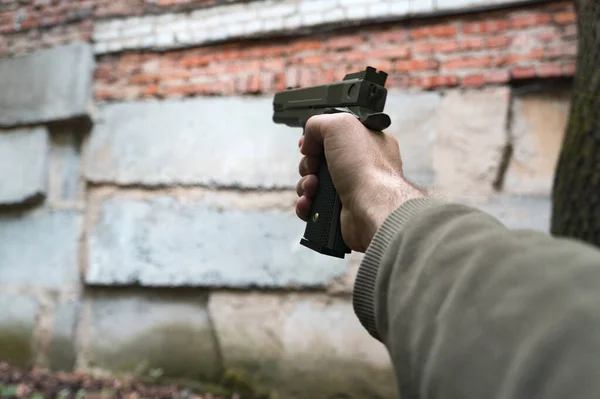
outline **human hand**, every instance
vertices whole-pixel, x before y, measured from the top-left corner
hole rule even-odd
[[[331,178],[342,202],[341,223],[342,237],[347,245],[354,251],[365,252],[376,232],[390,214],[405,202],[412,198],[418,198],[424,195],[404,178],[402,171],[402,162],[397,140],[389,134],[371,131],[365,127],[352,115],[344,113],[313,116],[309,119],[305,127],[305,135],[299,140],[300,150],[303,155],[299,165],[300,179],[297,185],[298,200],[296,206],[296,213],[304,222],[308,219],[312,202],[317,190],[318,184],[317,175],[321,154],[325,151]]]

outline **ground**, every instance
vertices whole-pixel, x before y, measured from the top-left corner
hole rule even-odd
[[[91,374],[77,372],[73,373],[55,372],[34,368],[26,370],[22,370],[5,363],[0,363],[0,398],[17,398],[40,399],[52,398],[61,399],[148,399],[252,399],[267,398],[267,396],[259,396],[253,393],[241,395],[236,392],[236,388],[227,387],[227,378],[223,386],[211,386],[199,384],[192,386],[189,382],[169,383],[156,381],[150,381],[132,377],[109,378],[96,376]],[[238,392],[244,391],[243,386]]]

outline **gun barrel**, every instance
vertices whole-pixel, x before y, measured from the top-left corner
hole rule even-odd
[[[273,103],[274,112],[273,121],[295,127],[302,126],[310,117],[322,113],[326,108],[345,107],[359,107],[367,109],[373,112],[382,112],[384,108],[388,90],[376,83],[361,79],[353,79],[331,84],[299,89],[291,89],[276,93]]]

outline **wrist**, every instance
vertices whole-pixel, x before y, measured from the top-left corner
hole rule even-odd
[[[370,202],[370,206],[363,211],[366,216],[366,226],[365,237],[368,242],[365,242],[365,248],[369,246],[372,239],[388,217],[405,203],[413,199],[422,198],[427,195],[403,178],[401,177],[388,182],[387,180],[386,184],[381,184],[369,190],[372,195],[374,200]]]

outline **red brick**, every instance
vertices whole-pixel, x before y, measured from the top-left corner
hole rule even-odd
[[[486,42],[486,47],[495,49],[507,47],[510,43],[510,37],[506,36],[495,36],[497,37],[492,37],[487,39]]]
[[[562,66],[559,64],[542,64],[537,67],[537,75],[541,77],[552,77],[561,76],[563,73]]]
[[[511,74],[512,78],[517,79],[524,79],[536,77],[537,73],[535,68],[533,67],[527,67],[523,68],[517,67],[512,69]]]
[[[554,14],[554,20],[557,24],[564,25],[571,24],[576,22],[577,18],[575,11],[565,11],[567,12],[562,12]]]
[[[425,54],[432,53],[434,50],[434,44],[429,42],[418,42],[414,44],[411,51],[417,54]]]
[[[107,64],[102,64],[97,66],[94,72],[94,78],[98,80],[108,80],[112,77],[112,73],[113,69],[111,65]]]
[[[278,71],[283,70],[285,66],[285,61],[281,58],[277,58],[273,59],[268,59],[263,62],[263,66],[265,69]]]
[[[161,79],[166,81],[167,80],[174,80],[187,79],[191,76],[191,72],[189,70],[181,69],[179,70],[176,69],[172,70],[162,71],[160,75]]]
[[[552,14],[543,14],[537,13],[535,14],[524,15],[516,16],[512,17],[510,21],[512,28],[518,29],[537,26],[549,24],[552,20]]]
[[[548,3],[544,8],[544,9],[553,11],[558,10],[563,10],[565,9],[570,10],[573,8],[573,4],[572,0],[565,0],[567,1]]]
[[[439,76],[431,76],[421,77],[415,78],[412,82],[413,85],[426,89],[438,88],[443,87],[453,87],[459,85],[459,78],[456,76]]]
[[[97,100],[101,101],[110,100],[114,98],[113,92],[109,88],[103,87],[94,87],[94,98]]]
[[[578,37],[578,29],[577,25],[574,24],[572,25],[565,26],[562,35],[563,38],[568,39],[574,39]]]
[[[326,64],[331,64],[338,65],[343,61],[344,57],[344,53],[342,52],[331,52],[326,54],[324,59]]]
[[[9,25],[13,24],[13,12],[2,12],[4,13],[0,13],[0,25]]]
[[[268,46],[270,47],[266,47],[263,49],[263,53],[265,57],[272,57],[281,56],[281,55],[286,53],[286,48],[281,46]]]
[[[292,52],[308,51],[313,50],[320,50],[322,46],[323,48],[323,43],[317,40],[305,40],[294,43],[291,47],[290,50]]]
[[[410,87],[411,81],[411,80],[408,76],[404,75],[397,75],[393,74],[388,77],[388,78],[386,82],[386,86],[388,87],[395,88],[406,88]]]
[[[568,76],[572,76],[575,75],[577,66],[575,62],[570,62],[572,63],[568,63],[562,66],[562,68],[564,75]]]
[[[472,74],[474,75],[469,75],[463,78],[462,81],[462,86],[467,87],[479,87],[484,86],[486,82],[483,74]]]
[[[364,38],[359,35],[353,35],[351,36],[346,36],[336,37],[329,39],[326,43],[326,47],[339,50],[342,49],[350,49],[356,47],[364,42]],[[320,49],[321,42],[319,42],[319,47],[315,49]]]
[[[275,90],[278,91],[282,91],[286,89],[285,73],[281,72],[280,72],[275,74],[274,80]]]
[[[129,83],[134,85],[139,84],[143,84],[154,83],[158,81],[160,77],[159,75],[142,73],[143,74],[136,74],[131,76],[128,80]]]
[[[577,56],[578,48],[576,43],[567,44],[555,47],[551,47],[547,49],[545,55],[549,58],[573,57]]]
[[[380,71],[384,71],[384,72],[388,73],[393,70],[393,63],[392,61],[384,60],[374,60],[369,63],[369,65]]]
[[[185,84],[186,85],[170,85],[161,87],[161,90],[164,94],[176,96],[183,95],[193,94],[195,90],[194,91],[194,86],[189,85]]]
[[[451,41],[445,41],[436,43],[434,49],[435,52],[440,52],[444,53],[451,52],[456,52],[458,49],[458,45],[457,41],[453,40]]]
[[[152,97],[157,95],[159,90],[159,89],[158,85],[151,85],[147,86],[143,89],[142,94],[145,97]]]
[[[421,39],[431,37],[449,37],[457,35],[457,29],[455,25],[447,24],[449,25],[436,25],[424,27],[415,28],[410,31],[410,36],[414,39]]]
[[[503,32],[509,29],[510,25],[507,20],[494,20],[488,21],[469,23],[463,26],[463,33],[468,34],[485,34],[492,33]]]
[[[397,72],[408,72],[428,70],[436,70],[439,66],[439,62],[435,60],[431,59],[424,59],[420,60],[399,61],[395,63],[394,70]]]
[[[369,38],[371,42],[375,44],[383,42],[404,42],[408,38],[408,34],[406,30],[393,30],[387,31],[378,32],[371,34]]]
[[[310,70],[306,69],[301,69],[299,79],[300,83],[300,87],[309,87],[313,85],[313,74]]]
[[[534,49],[527,53],[515,54],[501,55],[495,58],[495,65],[500,66],[516,64],[521,63],[527,63],[533,61],[540,60],[545,58],[547,54],[544,49],[538,48],[539,49]]]
[[[484,57],[464,57],[452,59],[444,62],[443,64],[443,68],[448,69],[474,68],[480,68],[489,67],[492,62],[492,57],[488,56]]]
[[[37,20],[30,18],[29,19],[23,20],[21,23],[21,29],[26,30],[36,27],[38,24]]]
[[[303,57],[301,62],[305,65],[315,66],[322,65],[323,61],[323,57],[321,55],[317,54],[318,55],[314,55]]]
[[[459,46],[460,50],[466,51],[473,50],[478,50],[483,48],[484,44],[484,40],[481,38],[465,38],[459,42]]]
[[[559,41],[561,40],[561,35],[557,32],[545,32],[537,34],[538,40],[544,43],[549,43]]]
[[[256,93],[260,92],[261,82],[260,75],[256,73],[250,76],[248,82],[248,92],[251,93]]]
[[[197,67],[206,65],[210,63],[210,62],[214,57],[211,55],[198,55],[194,56],[191,56],[182,58],[179,62],[180,65],[187,67]]]
[[[346,53],[345,53],[344,57],[347,61],[354,62],[362,62],[366,59],[366,55],[365,52],[358,50],[354,50],[356,51],[350,51]]]
[[[492,71],[486,74],[485,77],[485,82],[488,83],[498,84],[499,83],[505,83],[509,81],[510,79],[510,75],[509,71],[505,70],[495,70],[497,71]]]
[[[455,36],[457,33],[457,27],[454,25],[449,24],[447,25],[440,25],[434,26],[430,28],[430,35],[436,37],[448,37]]]
[[[408,47],[401,46],[403,47],[397,47],[377,49],[373,50],[368,53],[369,58],[378,59],[391,59],[389,60],[398,59],[404,59],[410,57],[410,51]]]
[[[243,51],[239,49],[228,49],[221,51],[216,51],[211,54],[207,54],[208,58],[212,56],[212,59],[219,61],[225,61],[236,60],[246,58]],[[265,48],[259,47],[254,47],[246,50],[254,53],[249,57],[262,57],[264,56],[263,52]]]

